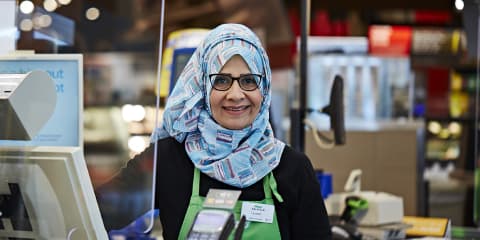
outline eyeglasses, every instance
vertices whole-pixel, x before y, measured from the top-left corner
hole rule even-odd
[[[258,88],[258,86],[263,76],[259,74],[241,74],[240,77],[234,77],[229,74],[210,74],[209,76],[210,82],[212,86],[215,90],[221,91],[225,91],[231,88],[233,84],[234,80],[237,80],[241,89],[245,91],[252,91]]]

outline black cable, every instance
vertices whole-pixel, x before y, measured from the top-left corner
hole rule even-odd
[[[246,220],[245,216],[243,214],[242,217],[241,217],[239,222],[234,236],[234,240],[240,240],[242,237],[244,231]]]

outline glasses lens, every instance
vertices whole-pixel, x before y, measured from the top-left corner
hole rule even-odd
[[[244,75],[239,78],[239,83],[241,88],[247,91],[255,90],[258,86],[259,81],[260,83],[260,78],[262,78],[258,75],[250,74],[248,75]]]
[[[211,77],[211,81],[213,88],[215,88],[217,90],[221,90],[221,91],[229,89],[232,84],[232,78],[227,75],[212,75]]]

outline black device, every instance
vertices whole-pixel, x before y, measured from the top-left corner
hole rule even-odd
[[[188,240],[198,240],[202,239],[213,240],[220,240],[227,239],[234,228],[235,222],[233,214],[229,211],[222,210],[216,209],[204,209],[197,213],[197,214],[190,230],[187,237]]]
[[[343,78],[337,74],[334,79],[333,84],[331,89],[330,102],[327,106],[322,109],[322,112],[330,116],[330,126],[334,133],[334,139],[335,145],[341,145],[345,144],[345,130],[344,111],[343,82]]]
[[[329,115],[330,121],[330,129],[334,132],[333,140],[321,134],[320,132],[316,131],[316,135],[325,142],[333,145],[344,145],[346,141],[345,132],[344,110],[343,83],[343,79],[340,75],[336,75],[333,81],[330,96],[329,105],[325,106],[321,110],[315,109],[307,109],[307,112],[320,112]]]

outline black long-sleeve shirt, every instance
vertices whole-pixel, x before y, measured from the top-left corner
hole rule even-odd
[[[282,195],[284,202],[280,203],[274,198],[276,212],[282,239],[331,239],[330,227],[320,188],[310,161],[305,155],[286,146],[282,154],[279,165],[273,171],[278,187],[278,192]],[[157,141],[157,161],[155,207],[160,209],[160,217],[163,228],[164,239],[177,239],[190,199],[192,187],[194,166],[186,153],[184,145],[171,137]],[[255,201],[264,199],[262,180],[246,188],[241,189],[228,185],[209,177],[202,173],[200,180],[200,195],[205,196],[210,188],[241,190],[240,200],[249,201]],[[139,166],[138,163],[144,154],[152,154],[153,147],[129,162],[127,166],[117,178],[127,179],[135,176],[134,173]]]

